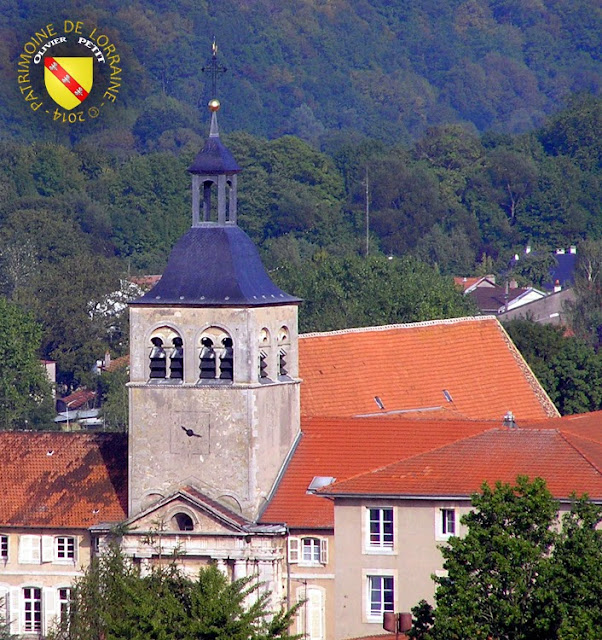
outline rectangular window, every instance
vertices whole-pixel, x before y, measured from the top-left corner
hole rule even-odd
[[[374,549],[393,549],[394,541],[393,508],[369,508],[369,548]]]
[[[42,629],[42,606],[41,589],[39,588],[27,587],[23,589],[24,613],[24,632],[40,632]]]
[[[320,540],[316,538],[302,538],[302,561],[305,563],[320,563]]]
[[[441,509],[441,535],[447,537],[452,536],[456,534],[456,516],[455,509]]]
[[[57,560],[75,560],[75,537],[56,537],[56,556]]]
[[[70,607],[70,588],[61,588],[58,590],[59,602],[59,607],[60,621],[65,623],[68,619]]]
[[[384,612],[394,612],[394,580],[393,576],[368,576],[369,604],[369,616],[373,618],[377,618],[381,619]]]
[[[0,560],[8,560],[9,552],[9,546],[8,548],[9,539],[7,535],[0,535]]]

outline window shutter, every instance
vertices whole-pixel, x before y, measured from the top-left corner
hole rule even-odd
[[[42,563],[51,562],[54,560],[54,547],[55,541],[52,536],[44,535],[42,538]]]
[[[288,555],[289,563],[293,564],[299,562],[299,552],[300,542],[299,538],[293,537],[288,537]]]
[[[17,635],[21,633],[21,616],[20,612],[21,590],[17,587],[12,587],[10,590],[9,609],[10,623],[11,623],[10,628],[11,634]]]
[[[43,629],[46,633],[57,623],[57,609],[56,605],[57,599],[57,592],[54,588],[48,587],[43,589],[42,600],[44,621],[45,625]]]
[[[40,536],[32,535],[21,535],[19,541],[19,563],[24,564],[39,564],[41,559],[41,540]]]
[[[328,564],[328,539],[320,539],[320,562],[325,565]]]
[[[319,589],[312,588],[308,590],[308,606],[309,618],[307,631],[308,635],[311,640],[322,640],[324,636],[323,611],[323,592]]]

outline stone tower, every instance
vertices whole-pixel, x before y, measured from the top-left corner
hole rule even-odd
[[[188,170],[192,175],[192,227],[175,245],[162,278],[154,288],[130,306],[130,329],[129,512],[130,518],[183,486],[191,486],[247,518],[256,519],[299,435],[299,400],[297,312],[299,300],[281,291],[270,279],[250,238],[236,225],[238,164],[220,140],[217,121],[218,100],[212,100],[210,137]]]

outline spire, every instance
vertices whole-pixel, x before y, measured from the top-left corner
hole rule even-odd
[[[237,204],[237,186],[236,175],[241,170],[230,152],[220,140],[217,118],[217,112],[220,108],[220,101],[215,97],[217,90],[217,74],[225,72],[226,68],[217,63],[217,46],[214,38],[212,49],[212,59],[209,67],[203,67],[201,71],[210,71],[212,78],[212,97],[208,104],[208,108],[211,113],[211,122],[209,136],[203,148],[195,158],[188,170],[192,175],[192,227],[210,224],[216,225],[236,224]],[[212,193],[217,189],[216,208],[212,201]],[[202,220],[201,217],[201,188],[202,190]]]

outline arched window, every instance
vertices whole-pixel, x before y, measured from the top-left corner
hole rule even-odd
[[[149,356],[150,361],[149,368],[149,378],[152,380],[162,380],[166,379],[179,380],[183,380],[183,368],[184,354],[183,341],[177,332],[169,327],[161,327],[153,331],[150,339],[151,345]],[[169,363],[169,375],[168,372],[168,361]]]
[[[234,365],[234,350],[232,338],[223,329],[215,327],[210,327],[203,332],[200,339],[199,364],[199,378],[201,382],[210,380],[233,381]]]
[[[290,339],[287,327],[284,326],[279,329],[277,343],[278,341],[277,365],[278,377],[289,379],[288,353],[290,348]]]
[[[194,523],[190,515],[180,512],[175,514],[172,518],[172,522],[175,526],[176,530],[183,531],[194,531]]]

